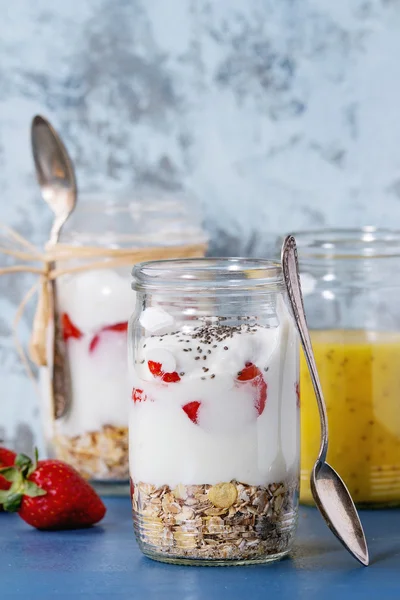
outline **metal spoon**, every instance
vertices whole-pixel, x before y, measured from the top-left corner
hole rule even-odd
[[[38,115],[33,118],[31,128],[31,143],[37,178],[44,199],[54,213],[54,219],[49,240],[50,246],[58,243],[62,228],[75,207],[77,196],[77,188],[73,164],[64,145],[56,131],[44,117]],[[54,399],[54,414],[56,419],[64,415],[67,411],[71,402],[70,385],[70,377],[65,344],[63,338],[60,320],[57,310],[57,293],[56,282],[51,280],[53,304],[54,339],[52,371],[52,376]]]
[[[316,504],[328,526],[349,552],[366,567],[369,563],[369,555],[365,535],[356,509],[348,489],[338,474],[326,461],[328,446],[328,433],[327,416],[324,398],[317,370],[305,314],[299,274],[296,244],[294,236],[287,236],[283,244],[281,257],[284,277],[290,302],[310,373],[319,409],[321,428],[321,444],[318,457],[314,466],[310,480],[312,493]]]

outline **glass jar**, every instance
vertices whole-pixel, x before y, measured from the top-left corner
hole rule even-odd
[[[130,471],[135,535],[143,553],[153,559],[181,564],[237,564],[260,563],[278,559],[289,552],[296,527],[299,474],[299,421],[296,390],[298,381],[298,342],[294,324],[288,310],[280,265],[270,261],[227,258],[151,262],[138,265],[133,269],[133,287],[139,297],[129,330],[129,362],[133,389],[130,411]]]
[[[367,227],[359,230],[332,230],[296,233],[305,304],[318,370],[326,401],[330,436],[328,461],[341,474],[357,504],[371,506],[400,505],[400,276],[400,232]],[[305,360],[301,359],[301,502],[312,503],[309,478],[318,451],[320,440],[319,416],[312,386]]]
[[[46,436],[50,449],[50,454],[71,464],[85,477],[91,480],[102,491],[101,484],[115,484],[113,490],[107,485],[104,491],[129,492],[128,441],[129,383],[127,373],[127,327],[132,308],[132,293],[130,287],[130,273],[133,260],[121,266],[107,266],[107,258],[103,258],[102,268],[92,268],[65,274],[57,279],[58,310],[67,351],[71,383],[70,405],[65,415],[55,420],[51,398],[47,397],[47,407],[44,411]],[[194,208],[187,203],[183,195],[171,197],[149,189],[133,195],[115,198],[99,194],[80,194],[78,205],[62,232],[61,243],[73,248],[84,248],[132,249],[133,257],[137,251],[141,257],[185,256],[203,256],[206,249],[206,239]],[[67,270],[100,261],[98,257],[86,258],[73,258],[57,266]],[[44,376],[47,387],[49,373],[46,369]]]

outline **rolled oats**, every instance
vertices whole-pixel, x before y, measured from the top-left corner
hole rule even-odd
[[[125,481],[129,480],[128,453],[128,429],[123,427],[116,427],[109,425],[104,425],[101,430],[89,432],[78,436],[71,437],[64,435],[56,435],[53,441],[57,457],[73,466],[85,479],[111,481]]]
[[[238,492],[235,485],[231,483],[219,483],[219,484],[212,486],[208,492],[208,497],[214,506],[221,508],[228,508],[234,504],[237,500]]]
[[[157,489],[150,484],[140,482],[135,485],[132,499],[136,534],[145,552],[167,556],[202,560],[215,559],[248,560],[267,557],[287,551],[293,536],[297,486],[297,482],[279,482],[264,486],[250,486],[240,482],[232,481],[211,486],[207,484],[187,486],[180,484],[171,490],[167,485]],[[153,514],[154,528],[150,523]]]

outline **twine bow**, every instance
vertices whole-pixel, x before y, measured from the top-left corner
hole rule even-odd
[[[13,323],[13,332],[14,342],[21,359],[30,377],[34,379],[33,373],[24,350],[18,339],[17,330],[27,304],[34,295],[38,292],[38,300],[34,318],[29,346],[29,354],[32,361],[38,366],[47,366],[47,342],[48,328],[53,315],[53,288],[55,280],[60,276],[91,270],[129,266],[143,261],[176,258],[191,258],[204,256],[206,245],[200,243],[187,245],[121,249],[85,246],[75,246],[60,244],[45,247],[45,251],[41,252],[25,238],[6,225],[0,223],[0,229],[4,232],[6,241],[15,247],[0,246],[0,253],[11,257],[22,263],[0,268],[0,275],[16,273],[30,273],[38,275],[39,279],[26,293],[19,305]],[[40,263],[39,267],[31,263]]]

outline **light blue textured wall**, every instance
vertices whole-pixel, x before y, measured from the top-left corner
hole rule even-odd
[[[400,227],[400,60],[400,4],[399,0],[218,0],[71,0],[64,2],[49,0],[0,0],[0,160],[1,218],[37,243],[42,243],[49,228],[49,215],[39,196],[33,175],[29,144],[29,123],[35,112],[45,114],[62,134],[76,163],[80,186],[110,186],[155,181],[170,188],[182,183],[193,189],[203,203],[214,253],[263,254],[273,233],[307,226],[376,224]],[[0,321],[1,396],[0,413],[0,434],[12,440],[17,433],[22,445],[29,446],[38,422],[36,399],[18,361],[11,338],[11,323],[19,298],[29,284],[30,277],[1,278]],[[26,337],[29,326],[29,314],[20,327]]]

